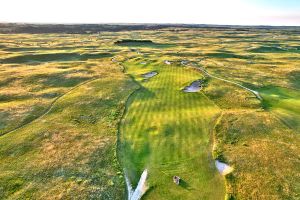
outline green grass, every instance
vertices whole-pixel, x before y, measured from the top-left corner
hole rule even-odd
[[[224,199],[225,191],[223,180],[220,174],[216,171],[211,154],[211,135],[215,120],[220,111],[216,106],[201,93],[184,93],[180,90],[189,83],[202,77],[199,73],[190,69],[179,66],[169,66],[164,64],[162,59],[158,64],[143,67],[139,66],[138,62],[125,62],[126,71],[137,80],[141,88],[130,97],[128,105],[128,110],[124,118],[121,129],[121,154],[123,166],[128,173],[131,181],[136,184],[142,172],[146,167],[149,171],[149,181],[150,189],[144,199]],[[141,74],[155,70],[159,74],[147,81],[142,81]],[[180,176],[184,181],[182,185],[178,186],[173,183],[172,178],[175,175]]]
[[[299,57],[298,59],[300,37],[297,31],[291,31],[287,29],[251,29],[244,31],[237,29],[218,29],[194,28],[175,31],[171,29],[117,32],[104,32],[100,34],[0,34],[0,135],[28,123],[21,129],[0,137],[0,199],[124,199],[125,187],[122,168],[127,168],[130,177],[135,184],[146,166],[149,170],[149,182],[151,187],[143,199],[211,199],[227,197],[233,199],[299,199],[300,190],[299,167],[300,144],[299,129]],[[186,94],[179,91],[195,79],[204,78],[199,73],[180,64],[183,59],[195,62],[212,74],[238,83],[260,92],[264,99],[261,103],[253,94],[241,88],[222,81],[206,77],[206,85],[201,92]],[[233,167],[233,173],[225,177],[225,187],[223,178],[216,172],[211,155],[211,140],[215,141],[213,154]],[[127,97],[138,86],[142,87],[129,98],[127,103],[128,109],[121,127],[121,144],[118,155],[122,165],[118,164],[116,153],[117,128]],[[129,61],[125,63],[129,73],[137,82],[135,83],[126,76],[117,65],[111,62],[111,56],[122,58],[131,57]],[[120,46],[113,43],[125,38],[143,42]],[[140,74],[156,70],[159,74],[147,81]],[[179,175],[184,181],[181,186],[176,186],[172,181],[172,175]],[[49,113],[37,120],[32,121],[42,115],[53,102],[61,95]],[[93,79],[97,80],[76,88],[79,84]],[[164,60],[172,61],[172,65],[164,65]],[[141,54],[136,53],[137,48]]]
[[[203,56],[206,56],[214,58],[231,58],[244,59],[248,59],[252,58],[252,56],[246,55],[238,55],[233,53],[221,52],[219,53],[208,53]]]
[[[297,48],[290,49],[277,47],[278,46],[260,46],[262,47],[258,47],[250,50],[252,51],[250,52],[257,53],[290,53],[288,52],[295,53],[299,53],[299,49]]]
[[[294,90],[290,89],[271,86],[268,86],[264,87],[259,90],[264,100],[263,105],[264,107],[272,112],[277,116],[288,126],[298,131],[300,130],[300,95],[298,90]]]
[[[74,198],[87,199],[123,199],[125,195],[125,186],[121,168],[116,158],[117,125],[123,112],[125,101],[135,86],[131,80],[123,74],[119,66],[111,63],[110,58],[93,59],[97,57],[82,48],[86,53],[80,54],[88,58],[94,58],[86,62],[77,61],[66,63],[61,62],[62,57],[50,55],[52,63],[41,63],[37,66],[26,63],[26,59],[14,64],[3,64],[0,73],[0,133],[5,135],[0,136],[0,199],[70,199]],[[54,102],[50,112],[43,116],[46,110]],[[25,124],[25,126],[13,132],[7,132]],[[27,57],[26,53],[21,52],[22,56]],[[16,54],[10,55],[17,58]]]
[[[234,167],[234,171],[230,176],[226,177],[227,193],[238,199],[246,199],[250,196],[255,199],[298,199],[299,185],[295,184],[299,181],[298,173],[300,169],[297,158],[299,154],[299,138],[297,134],[283,124],[271,114],[269,112],[265,112],[250,110],[239,110],[237,111],[226,111],[216,127],[216,137],[218,150],[229,164]]]
[[[121,199],[125,193],[125,188],[124,181],[120,167],[116,159],[116,139],[117,123],[121,115],[125,100],[133,86],[132,82],[127,79],[120,72],[86,84],[82,86],[65,96],[56,103],[49,114],[27,126],[13,133],[2,136],[0,142],[0,186],[1,190],[0,195],[0,199],[17,199],[26,198],[35,199],[72,198],[91,199],[95,198],[102,199]],[[114,82],[110,81],[114,76]]]
[[[174,44],[170,44],[156,43],[149,40],[119,40],[121,41],[117,41],[116,40],[115,45],[121,46],[134,47],[153,48],[168,48],[177,46]]]
[[[217,104],[223,110],[223,114],[216,126],[215,131],[215,155],[228,163],[235,168],[233,173],[226,177],[226,186],[227,196],[237,199],[247,199],[250,193],[251,198],[258,199],[297,199],[298,186],[294,184],[299,180],[297,174],[299,170],[297,158],[299,153],[299,149],[295,147],[300,144],[296,129],[292,129],[285,125],[281,120],[287,120],[286,116],[281,116],[281,119],[275,116],[272,110],[280,105],[274,98],[276,95],[278,101],[284,101],[288,96],[288,99],[295,101],[295,93],[290,90],[276,87],[266,87],[259,90],[264,99],[262,103],[255,99],[252,94],[242,89],[232,85],[228,85],[218,80],[210,80],[207,88],[204,89],[205,94]],[[299,115],[295,112],[296,110],[293,106],[284,108],[295,114],[289,118],[297,121]],[[267,95],[273,94],[273,98]],[[283,104],[286,106],[290,104]]]
[[[44,54],[24,55],[12,57],[0,60],[0,62],[5,63],[17,63],[36,62],[49,62],[68,61],[85,61],[89,59],[96,59],[108,57],[111,57],[112,55],[108,53],[88,54],[68,53],[54,53],[50,54]]]

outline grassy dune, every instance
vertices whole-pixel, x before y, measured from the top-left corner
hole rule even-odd
[[[300,116],[299,109],[300,62],[299,55],[299,31],[282,29],[235,29],[183,28],[139,31],[105,32],[98,34],[0,34],[0,136],[0,199],[97,199],[124,199],[125,187],[122,167],[126,170],[135,185],[144,169],[148,167],[150,188],[144,199],[223,199],[226,190],[227,197],[231,199],[299,199],[300,190],[299,165],[300,146],[299,127]],[[182,93],[180,89],[203,76],[180,63],[184,60],[196,63],[212,74],[241,84],[260,93],[264,101],[259,101],[252,93],[226,82],[206,77],[206,87],[199,93]],[[234,172],[225,177],[225,187],[223,178],[217,173],[211,157],[211,140],[215,141],[213,156],[224,161],[234,168]],[[116,160],[117,128],[127,96],[140,86],[128,100],[128,109],[121,127],[119,156],[122,166]],[[111,56],[132,58],[124,63],[128,74],[134,78],[135,83],[121,71],[120,67],[110,61]],[[140,75],[154,70],[159,74],[145,82]],[[176,186],[172,181],[172,175],[179,175],[183,180],[182,186]],[[153,43],[131,42],[120,45],[114,43],[126,39],[130,41],[153,41]],[[172,65],[163,64],[165,59],[172,61]],[[23,125],[27,125],[13,132],[9,132]],[[42,116],[53,105],[50,112]]]
[[[129,99],[128,110],[124,118],[121,129],[121,154],[123,166],[128,173],[129,179],[136,184],[142,172],[146,167],[149,171],[149,183],[150,189],[144,199],[224,199],[225,191],[223,180],[221,176],[216,170],[211,155],[211,135],[216,118],[220,114],[220,110],[208,99],[201,93],[183,93],[181,89],[193,81],[202,78],[200,74],[190,69],[180,66],[163,64],[163,59],[145,66],[138,65],[142,60],[137,61],[129,61],[124,64],[128,73],[134,77],[140,85],[140,89],[135,92]],[[143,80],[141,74],[151,71],[157,71],[158,75],[147,80]],[[172,178],[175,174],[183,179],[182,185],[178,186],[173,183]]]
[[[99,66],[103,71],[100,78],[78,87],[59,99],[53,106],[49,113],[41,118],[14,132],[0,137],[0,199],[71,199],[75,198],[86,199],[123,199],[125,192],[124,178],[116,156],[117,124],[121,115],[126,98],[134,87],[133,83],[122,73],[119,67],[110,63],[110,65]]]
[[[107,73],[105,67],[111,64],[110,60],[111,54],[102,52],[101,49],[97,49],[95,38],[88,43],[80,45],[81,37],[76,37],[71,35],[67,35],[63,39],[57,35],[43,34],[31,37],[29,34],[17,35],[12,34],[8,37],[5,35],[0,35],[1,43],[5,44],[5,48],[0,48],[0,64],[1,68],[0,73],[0,135],[4,134],[14,129],[30,122],[46,112],[50,105],[58,98],[74,87],[88,80],[97,78]],[[70,46],[75,44],[77,46]]]
[[[267,90],[260,91],[264,99],[262,104],[250,93],[242,89],[232,85],[225,84],[218,80],[210,80],[207,88],[204,89],[204,93],[221,108],[223,114],[215,129],[215,138],[216,143],[214,155],[230,164],[234,169],[233,173],[226,176],[226,185],[228,197],[235,199],[246,199],[250,196],[254,199],[297,199],[297,194],[300,188],[295,184],[298,180],[299,164],[297,159],[300,152],[298,147],[300,144],[299,137],[295,129],[291,129],[283,123],[281,117],[286,120],[285,116],[278,117],[272,113],[273,105],[277,105],[267,97]],[[262,105],[269,105],[268,109],[264,110]],[[297,118],[290,117],[297,122]],[[291,112],[296,112],[290,107]]]

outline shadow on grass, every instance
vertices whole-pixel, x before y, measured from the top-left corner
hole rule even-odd
[[[143,100],[147,100],[148,101],[150,99],[155,97],[155,93],[151,91],[145,87],[141,86],[138,93],[134,96],[135,101]]]
[[[157,48],[167,48],[177,46],[174,44],[165,44],[152,42],[151,40],[137,40],[123,39],[125,40],[120,40],[115,42],[114,44],[120,46],[138,47]]]
[[[87,54],[69,53],[54,53],[52,54],[38,54],[32,55],[34,54],[16,56],[3,59],[0,60],[0,63],[21,63],[40,62],[48,62],[67,61],[85,61],[89,59],[97,59],[101,58],[110,57],[113,55],[108,53]]]
[[[190,185],[191,184],[188,184],[185,180],[181,179],[179,185],[181,187],[188,190],[192,190],[192,189]]]
[[[145,167],[149,161],[151,150],[150,144],[148,141],[140,142],[141,143],[136,142],[132,142],[125,139],[121,141],[120,142],[120,161],[122,165],[122,167],[126,170],[126,174],[131,183],[134,187],[137,186],[139,180],[142,173],[146,167]]]
[[[282,48],[279,46],[261,46],[250,50],[250,52],[257,53],[300,53],[300,51],[297,47],[291,48]]]
[[[208,53],[204,55],[206,56],[216,58],[232,58],[245,59],[249,59],[254,57],[250,55],[240,55],[232,53],[222,52],[218,53]]]
[[[300,89],[300,71],[293,71],[289,73],[288,76],[289,78],[288,79],[290,83],[294,88],[299,89]]]
[[[156,187],[157,186],[152,186],[148,188],[148,189],[143,196],[142,199],[144,199],[149,196]]]
[[[23,81],[26,84],[32,84],[39,83],[46,87],[73,87],[78,84],[89,79],[88,77],[67,77],[68,74],[72,74],[68,72],[61,72],[63,73],[44,74],[36,74],[31,76],[27,78]]]

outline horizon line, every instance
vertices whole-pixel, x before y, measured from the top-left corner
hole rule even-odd
[[[300,27],[300,25],[279,25],[261,24],[216,24],[194,23],[184,23],[164,22],[160,23],[152,22],[98,22],[83,23],[79,22],[23,22],[17,21],[19,22],[14,22],[0,21],[0,24],[25,24],[32,25],[30,24],[37,25],[193,25],[212,26],[242,26],[257,27],[261,26],[278,27]]]

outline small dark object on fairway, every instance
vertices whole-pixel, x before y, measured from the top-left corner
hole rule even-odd
[[[181,181],[180,177],[176,176],[173,176],[173,180],[176,185],[179,185],[180,183],[180,179]]]

